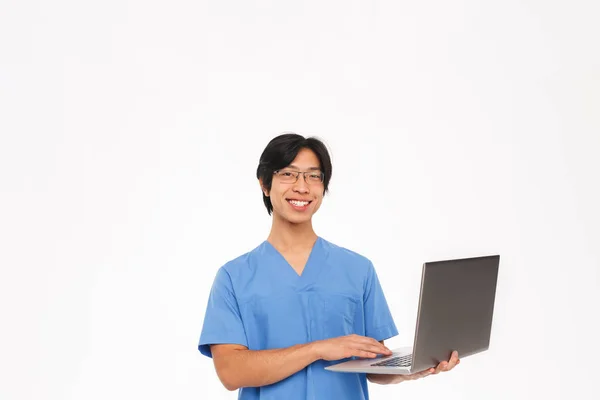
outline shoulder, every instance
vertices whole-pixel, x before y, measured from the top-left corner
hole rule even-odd
[[[369,286],[375,274],[373,264],[369,258],[358,252],[322,239],[322,242],[327,254],[327,264],[329,267],[326,277],[327,283],[330,287],[334,287],[338,292],[353,293],[361,298]]]
[[[228,261],[219,268],[217,275],[225,275],[234,282],[239,279],[252,274],[258,263],[257,261],[261,259],[265,252],[265,244],[264,242],[253,249]]]
[[[373,268],[373,264],[369,258],[357,252],[333,243],[321,238],[324,247],[328,253],[328,259],[333,261],[335,264],[339,264],[351,269],[365,273],[369,273]]]

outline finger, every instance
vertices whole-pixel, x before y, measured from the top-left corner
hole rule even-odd
[[[393,352],[384,345],[374,339],[367,337],[361,336],[353,338],[354,342],[358,345],[360,345],[356,347],[366,350],[379,352],[377,354],[390,354]]]
[[[428,369],[414,374],[409,375],[409,379],[412,380],[423,378],[430,375],[434,373],[435,369],[431,368]]]
[[[443,361],[438,364],[433,373],[434,374],[438,374],[443,371],[445,371],[446,368],[449,362]]]
[[[383,352],[383,354],[392,354],[392,350],[383,344],[373,339],[373,344],[379,347]]]
[[[460,365],[460,359],[456,361],[457,362],[453,364],[449,363],[449,365],[447,371],[449,371],[456,367],[459,363]]]
[[[354,347],[354,348],[358,350],[372,352],[378,354],[384,355],[388,355],[393,354],[389,351],[385,348],[382,349],[380,346],[368,345],[363,345],[359,344]]]
[[[363,358],[374,358],[379,354],[372,352],[360,350],[356,350],[352,352],[351,356],[353,356]]]
[[[448,371],[452,369],[457,365],[459,360],[458,357],[458,353],[455,351],[453,351],[447,366],[446,369],[446,371]]]
[[[458,358],[458,353],[457,351],[453,351],[450,358],[449,362],[454,364],[458,361],[459,357]]]

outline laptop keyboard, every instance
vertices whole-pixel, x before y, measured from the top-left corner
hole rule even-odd
[[[370,365],[373,366],[397,367],[407,367],[411,366],[412,360],[412,354],[411,354],[403,356],[387,359],[383,361],[372,364]]]

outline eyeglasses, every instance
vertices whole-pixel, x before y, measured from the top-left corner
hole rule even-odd
[[[307,171],[305,172],[286,169],[282,170],[274,171],[274,175],[283,183],[296,183],[301,173],[304,177],[304,179],[307,184],[319,184],[323,183],[324,177],[324,173],[318,170],[312,171]]]

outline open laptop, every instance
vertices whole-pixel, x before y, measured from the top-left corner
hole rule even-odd
[[[423,265],[420,294],[414,342],[413,346],[394,349],[392,355],[370,359],[356,359],[339,363],[324,368],[331,371],[382,374],[412,374],[438,365],[441,361],[449,359],[453,350],[457,351],[460,359],[487,350],[489,347],[500,255],[432,262],[428,262]]]

